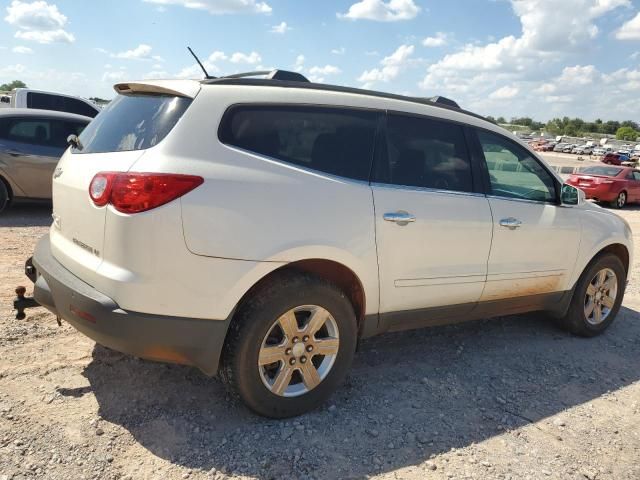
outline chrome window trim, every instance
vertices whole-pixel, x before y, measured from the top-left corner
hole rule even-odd
[[[556,207],[560,206],[556,202],[550,201],[542,201],[526,199],[515,198],[489,194],[485,195],[489,199],[497,199],[509,201],[513,201],[523,203],[527,203],[543,205],[548,205]]]
[[[393,184],[376,182],[370,182],[371,187],[385,188],[394,190],[413,191],[426,193],[430,193],[450,195],[461,196],[480,197],[484,198],[488,197],[484,193],[456,191],[452,190],[445,190],[426,187],[410,186]]]

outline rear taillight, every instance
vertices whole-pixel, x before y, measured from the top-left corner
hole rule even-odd
[[[96,206],[102,206],[110,204],[120,212],[129,214],[143,212],[160,206],[179,198],[203,183],[203,178],[198,176],[175,174],[147,173],[131,172],[124,173],[114,172],[100,172],[93,177],[89,189],[89,195]]]

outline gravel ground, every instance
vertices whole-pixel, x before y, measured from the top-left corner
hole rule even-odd
[[[36,478],[59,479],[220,479],[224,478],[291,479],[397,478],[416,479],[640,479],[640,285],[631,282],[620,316],[604,336],[579,340],[561,331],[539,315],[518,316],[382,336],[363,342],[347,382],[324,408],[292,421],[272,421],[256,417],[227,395],[221,384],[190,368],[143,361],[101,348],[65,324],[58,328],[53,317],[42,309],[30,310],[26,321],[15,320],[10,303],[14,286],[26,283],[21,266],[50,222],[49,207],[19,207],[0,217],[0,373],[0,480]],[[631,208],[620,212],[640,235],[640,209]],[[634,264],[632,276],[639,279],[640,264]]]

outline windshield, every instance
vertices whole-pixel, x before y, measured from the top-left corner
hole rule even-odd
[[[73,153],[98,153],[141,150],[156,146],[172,129],[191,103],[191,99],[177,96],[140,94],[138,95],[119,95],[106,107],[99,114],[87,127],[79,137],[82,149],[73,149]]]
[[[614,177],[623,169],[614,167],[597,166],[588,167],[582,170],[581,174],[585,174],[598,175]]]

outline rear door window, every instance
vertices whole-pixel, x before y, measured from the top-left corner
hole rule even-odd
[[[51,145],[52,132],[51,131],[51,123],[48,119],[33,117],[34,118],[12,118],[3,120],[0,126],[0,138],[8,141],[46,146]]]
[[[136,94],[138,95],[119,95],[106,107],[101,112],[80,135],[82,150],[74,149],[74,153],[100,153],[139,150],[151,148],[161,142],[177,123],[191,103],[189,98],[166,95]]]
[[[379,116],[377,112],[352,109],[312,106],[260,106],[238,105],[230,108],[225,114],[219,128],[219,138],[222,143],[292,164],[334,175],[360,180],[368,180],[372,161],[375,135]]]
[[[387,118],[386,148],[382,148],[376,166],[374,177],[374,182],[414,187],[463,192],[473,192],[471,163],[462,125],[429,118],[398,114],[389,114]]]

